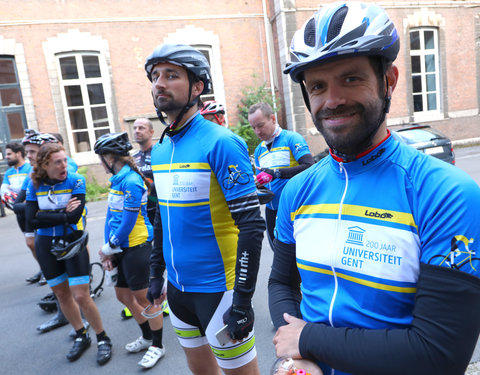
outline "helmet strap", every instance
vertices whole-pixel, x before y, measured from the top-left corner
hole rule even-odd
[[[100,157],[102,161],[102,162],[107,168],[112,175],[115,175],[116,173],[114,169],[114,165],[117,159],[116,155],[114,161],[112,164],[113,165],[109,165],[104,157],[103,153],[102,155],[101,153]]]

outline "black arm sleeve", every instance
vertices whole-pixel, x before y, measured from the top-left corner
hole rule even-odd
[[[31,228],[33,229],[46,228],[58,225],[69,224],[76,224],[80,219],[82,215],[85,205],[85,194],[74,194],[71,198],[76,198],[80,201],[80,205],[72,212],[60,212],[38,211],[33,217],[30,221]],[[27,201],[27,213],[30,209],[31,203],[37,203],[35,202]],[[37,208],[38,210],[38,204],[36,204]],[[28,215],[27,218],[28,221]]]
[[[25,215],[25,206],[26,192],[27,191],[22,189],[18,194],[13,206],[13,209],[16,215]]]
[[[279,170],[280,174],[280,178],[289,179],[308,168],[315,163],[311,154],[307,154],[303,156],[298,160],[299,165],[297,166],[286,168],[280,168]]]
[[[165,263],[163,255],[163,232],[161,218],[160,214],[160,210],[157,203],[155,215],[154,226],[154,239],[153,246],[150,258],[150,278],[158,278],[162,277],[165,269]]]
[[[228,202],[229,209],[236,225],[239,229],[237,249],[236,274],[233,298],[233,304],[240,306],[250,307],[255,288],[259,266],[262,243],[265,227],[265,223],[260,213],[260,208],[257,195],[254,193],[247,196],[236,199]]]
[[[33,223],[35,219],[36,214],[38,210],[38,202],[36,201],[27,201],[26,200],[24,214],[25,212],[25,231],[26,233],[30,233],[34,231],[34,225]]]
[[[283,313],[287,313],[298,318],[302,319],[300,308],[301,295],[300,288],[300,277],[296,263],[295,244],[287,244],[274,239],[274,257],[270,276],[268,284],[268,292],[270,316],[276,330],[281,326],[286,324],[283,318]]]
[[[480,309],[480,279],[464,272],[437,266],[421,264],[412,323],[408,328],[402,329],[378,330],[339,328],[328,327],[324,325],[308,323],[301,332],[299,348],[302,357],[325,363],[336,369],[355,374],[384,374],[399,375],[410,374],[463,375],[474,350],[480,330],[480,320],[478,316]]]

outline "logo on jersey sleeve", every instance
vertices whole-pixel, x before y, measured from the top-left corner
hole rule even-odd
[[[430,258],[429,263],[437,265],[465,271],[480,271],[480,258],[478,258],[475,250],[470,248],[474,241],[473,237],[469,239],[463,235],[457,235],[451,238],[450,251],[446,254],[441,254],[435,255]]]
[[[223,186],[226,190],[230,190],[231,189],[236,185],[246,185],[250,180],[250,176],[237,167],[239,166],[237,165],[229,165],[228,168],[228,175],[223,181]]]
[[[82,179],[77,179],[76,183],[75,184],[74,190],[76,190],[82,188],[84,185],[84,183]]]

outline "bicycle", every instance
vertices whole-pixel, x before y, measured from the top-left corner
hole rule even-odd
[[[466,264],[470,264],[471,268],[476,271],[477,270],[474,265],[474,263],[479,262],[480,258],[474,257],[476,254],[475,250],[469,250],[469,244],[473,243],[473,239],[468,240],[465,236],[457,235],[452,238],[451,243],[451,249],[449,253],[445,255],[439,254],[431,257],[428,263],[431,264],[434,259],[443,258],[438,265],[443,266],[445,265],[449,267],[454,269],[461,270]],[[465,245],[465,250],[460,250],[459,243]]]
[[[238,170],[236,165],[232,165],[228,167],[229,176],[223,180],[223,184],[224,188],[228,190],[232,188],[233,186],[237,184],[244,185],[248,183],[250,179],[247,173]]]

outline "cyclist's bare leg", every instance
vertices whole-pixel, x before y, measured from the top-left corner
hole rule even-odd
[[[150,303],[146,296],[147,292],[148,289],[141,289],[143,290],[132,291],[133,294],[135,299],[139,305],[143,307],[143,309],[149,305]],[[163,327],[163,314],[160,314],[160,315],[154,318],[150,319],[148,319],[150,327],[153,331],[157,331]],[[155,309],[155,311],[152,309],[151,313],[153,313],[159,309]]]
[[[59,303],[62,311],[67,319],[76,331],[83,327],[83,323],[78,305],[77,304],[74,299],[68,284],[68,279],[62,283],[51,288],[56,296]]]
[[[35,237],[25,237],[26,244],[27,246],[30,250],[32,254],[36,261],[37,259],[35,248]]]
[[[82,284],[78,285],[74,285],[70,286],[74,299],[78,304],[84,315],[86,319],[90,324],[94,330],[96,334],[100,333],[104,330],[100,315],[97,307],[90,295],[89,284]],[[82,319],[80,319],[80,329],[83,325]]]
[[[208,344],[195,348],[188,348],[182,347],[185,353],[187,358],[187,362],[190,370],[194,375],[221,375],[222,373],[216,361],[211,349]]]
[[[144,307],[139,304],[133,293],[130,289],[126,288],[115,287],[115,292],[118,300],[128,308],[132,314],[137,323],[141,324],[145,322],[147,319],[141,315],[142,310],[143,312]]]
[[[256,356],[253,360],[243,366],[239,368],[233,369],[222,369],[226,375],[260,375],[260,370],[259,370],[257,357]]]

